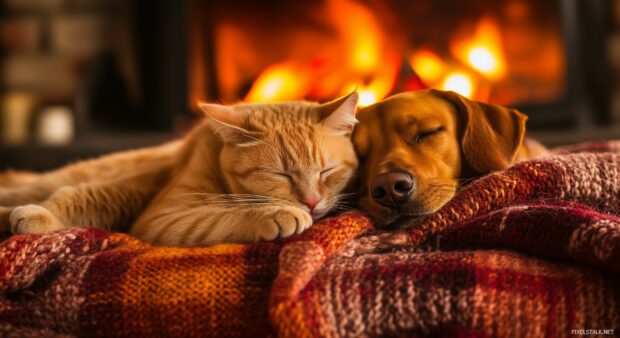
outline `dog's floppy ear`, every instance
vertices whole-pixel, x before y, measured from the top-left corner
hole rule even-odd
[[[478,173],[483,174],[507,168],[513,163],[518,150],[522,144],[525,134],[525,127],[527,116],[514,109],[499,106],[475,101],[467,99],[456,93],[436,90],[431,90],[433,94],[451,103],[455,108],[458,115],[460,132],[460,143],[465,159],[471,168]]]
[[[366,158],[369,151],[371,139],[370,131],[368,127],[363,123],[359,123],[355,128],[353,132],[352,139],[357,156],[361,159]],[[373,121],[372,116],[378,113],[377,110],[376,105],[373,105],[366,107],[359,110],[357,116],[360,121]]]

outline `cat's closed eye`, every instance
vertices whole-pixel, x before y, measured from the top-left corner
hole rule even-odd
[[[290,174],[283,172],[274,172],[273,174],[277,176],[279,176],[287,179],[292,181],[293,179],[293,178]]]
[[[332,173],[333,173],[336,168],[336,166],[331,166],[333,167],[329,167],[321,171],[320,174],[321,177],[324,177]]]

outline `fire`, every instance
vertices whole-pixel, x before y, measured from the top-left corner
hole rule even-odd
[[[203,13],[191,29],[191,39],[189,85],[192,97],[207,97],[229,103],[241,99],[254,102],[305,100],[324,102],[357,90],[360,96],[359,106],[369,106],[396,92],[432,88],[455,91],[476,100],[502,104],[546,102],[565,95],[566,59],[565,41],[562,37],[561,17],[554,6],[536,6],[534,0],[513,0],[474,6],[463,13],[442,13],[442,8],[427,0],[425,6],[403,1],[324,0],[310,6],[304,3],[291,2],[291,6],[272,6],[268,9],[244,13],[225,10],[215,23],[210,21],[212,15],[210,7],[201,8]],[[281,16],[285,20],[272,20]]]
[[[398,59],[396,55],[387,55],[383,61],[383,67],[379,69],[369,81],[365,82],[353,82],[346,86],[344,91],[339,94],[344,95],[356,90],[359,95],[358,106],[364,107],[375,103],[389,95],[393,87],[393,83],[399,69]]]
[[[368,106],[388,96],[396,85],[403,55],[386,45],[385,38],[376,19],[367,8],[352,0],[326,1],[330,20],[337,38],[315,50],[306,58],[292,58],[271,66],[260,73],[244,100],[258,102],[270,102],[305,99],[324,99],[346,94],[355,89],[359,94],[359,106]],[[482,99],[488,96],[490,85],[505,77],[507,73],[499,26],[492,18],[481,18],[474,26],[465,26],[451,38],[448,55],[439,54],[433,46],[424,46],[410,54],[409,61],[413,70],[427,86],[456,92],[469,98]],[[341,13],[347,13],[347,20],[341,21]]]
[[[254,102],[274,102],[291,100],[295,100],[304,96],[305,87],[303,77],[299,76],[299,72],[296,72],[294,67],[286,63],[284,64],[274,65],[266,69],[258,78],[253,85],[250,91],[246,96],[246,100]]]
[[[410,64],[417,74],[427,86],[456,92],[469,98],[484,99],[488,98],[488,89],[490,83],[496,82],[506,76],[507,71],[503,51],[499,27],[493,19],[483,18],[477,23],[472,31],[462,31],[454,36],[450,44],[450,51],[451,57],[443,59],[430,49],[426,48],[420,48],[413,53],[410,58]]]
[[[362,107],[368,106],[378,102],[377,93],[371,89],[358,89],[357,91],[359,95],[359,98],[358,105]]]
[[[444,69],[445,67],[444,63],[439,56],[433,52],[426,49],[422,49],[415,52],[411,57],[410,61],[413,68],[415,70],[422,80],[429,84],[438,82],[441,78],[444,73]]]
[[[324,3],[326,24],[333,32],[330,39],[313,49],[308,49],[309,43],[304,43],[302,39],[295,40],[300,44],[297,48],[291,47],[291,56],[283,62],[271,66],[261,72],[244,99],[248,101],[261,102],[271,102],[288,100],[311,99],[325,100],[357,90],[360,96],[360,106],[369,105],[387,96],[392,89],[402,58],[393,56],[393,47],[387,46],[382,28],[374,13],[366,6],[354,0],[329,0]],[[341,16],[346,13],[346,20]]]
[[[371,82],[367,85],[363,86],[350,86],[348,92],[355,90],[358,92],[359,96],[358,106],[363,107],[371,105],[388,96],[390,91],[392,87],[390,82],[386,81],[388,78],[377,77]]]
[[[359,107],[363,107],[371,105],[377,102],[381,99],[387,96],[391,87],[387,87],[379,81],[375,81],[367,85],[357,85],[355,84],[349,85],[345,91],[343,91],[343,94],[353,92],[351,91],[355,91],[359,94],[358,105]]]
[[[451,49],[455,57],[482,74],[486,77],[492,80],[498,80],[505,76],[506,71],[506,67],[502,50],[501,33],[496,22],[488,17],[479,21],[473,34],[471,37],[458,40],[452,44]]]
[[[355,1],[347,0],[332,0],[327,3],[333,9],[334,18],[334,24],[341,33],[343,38],[343,45],[346,48],[344,52],[345,59],[348,64],[346,66],[354,73],[366,75],[370,75],[376,72],[381,62],[381,51],[384,43],[380,25],[374,13],[367,7]],[[343,20],[342,14],[346,12],[346,19]]]
[[[474,91],[474,83],[471,77],[464,73],[456,72],[448,75],[444,80],[441,86],[441,89],[449,91],[453,91],[458,93],[468,98],[472,98]]]
[[[350,56],[351,66],[353,69],[362,73],[368,73],[376,70],[376,68],[379,63],[379,48],[377,39],[373,37],[371,33],[369,36],[363,38],[359,38],[354,42],[354,46]]]
[[[498,70],[499,66],[498,64],[498,60],[488,48],[483,46],[479,46],[471,49],[467,56],[469,62],[471,66],[483,73],[488,74],[495,74]]]

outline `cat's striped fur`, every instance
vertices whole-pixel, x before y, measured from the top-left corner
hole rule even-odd
[[[349,137],[355,121],[357,94],[353,94],[324,105],[306,102],[267,104],[247,104],[227,107],[213,104],[202,104],[206,119],[182,140],[152,148],[115,154],[75,164],[38,176],[9,173],[0,178],[4,185],[0,190],[0,227],[11,228],[14,233],[47,232],[70,226],[95,226],[130,232],[140,238],[157,244],[172,245],[195,245],[225,242],[239,242],[269,240],[302,232],[339,203],[340,194],[355,172],[357,160]]]

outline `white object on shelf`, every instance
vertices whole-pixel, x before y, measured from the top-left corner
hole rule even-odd
[[[54,145],[61,145],[70,143],[74,137],[74,120],[72,110],[65,106],[52,106],[44,108],[40,113],[37,122],[37,140],[43,144]]]

